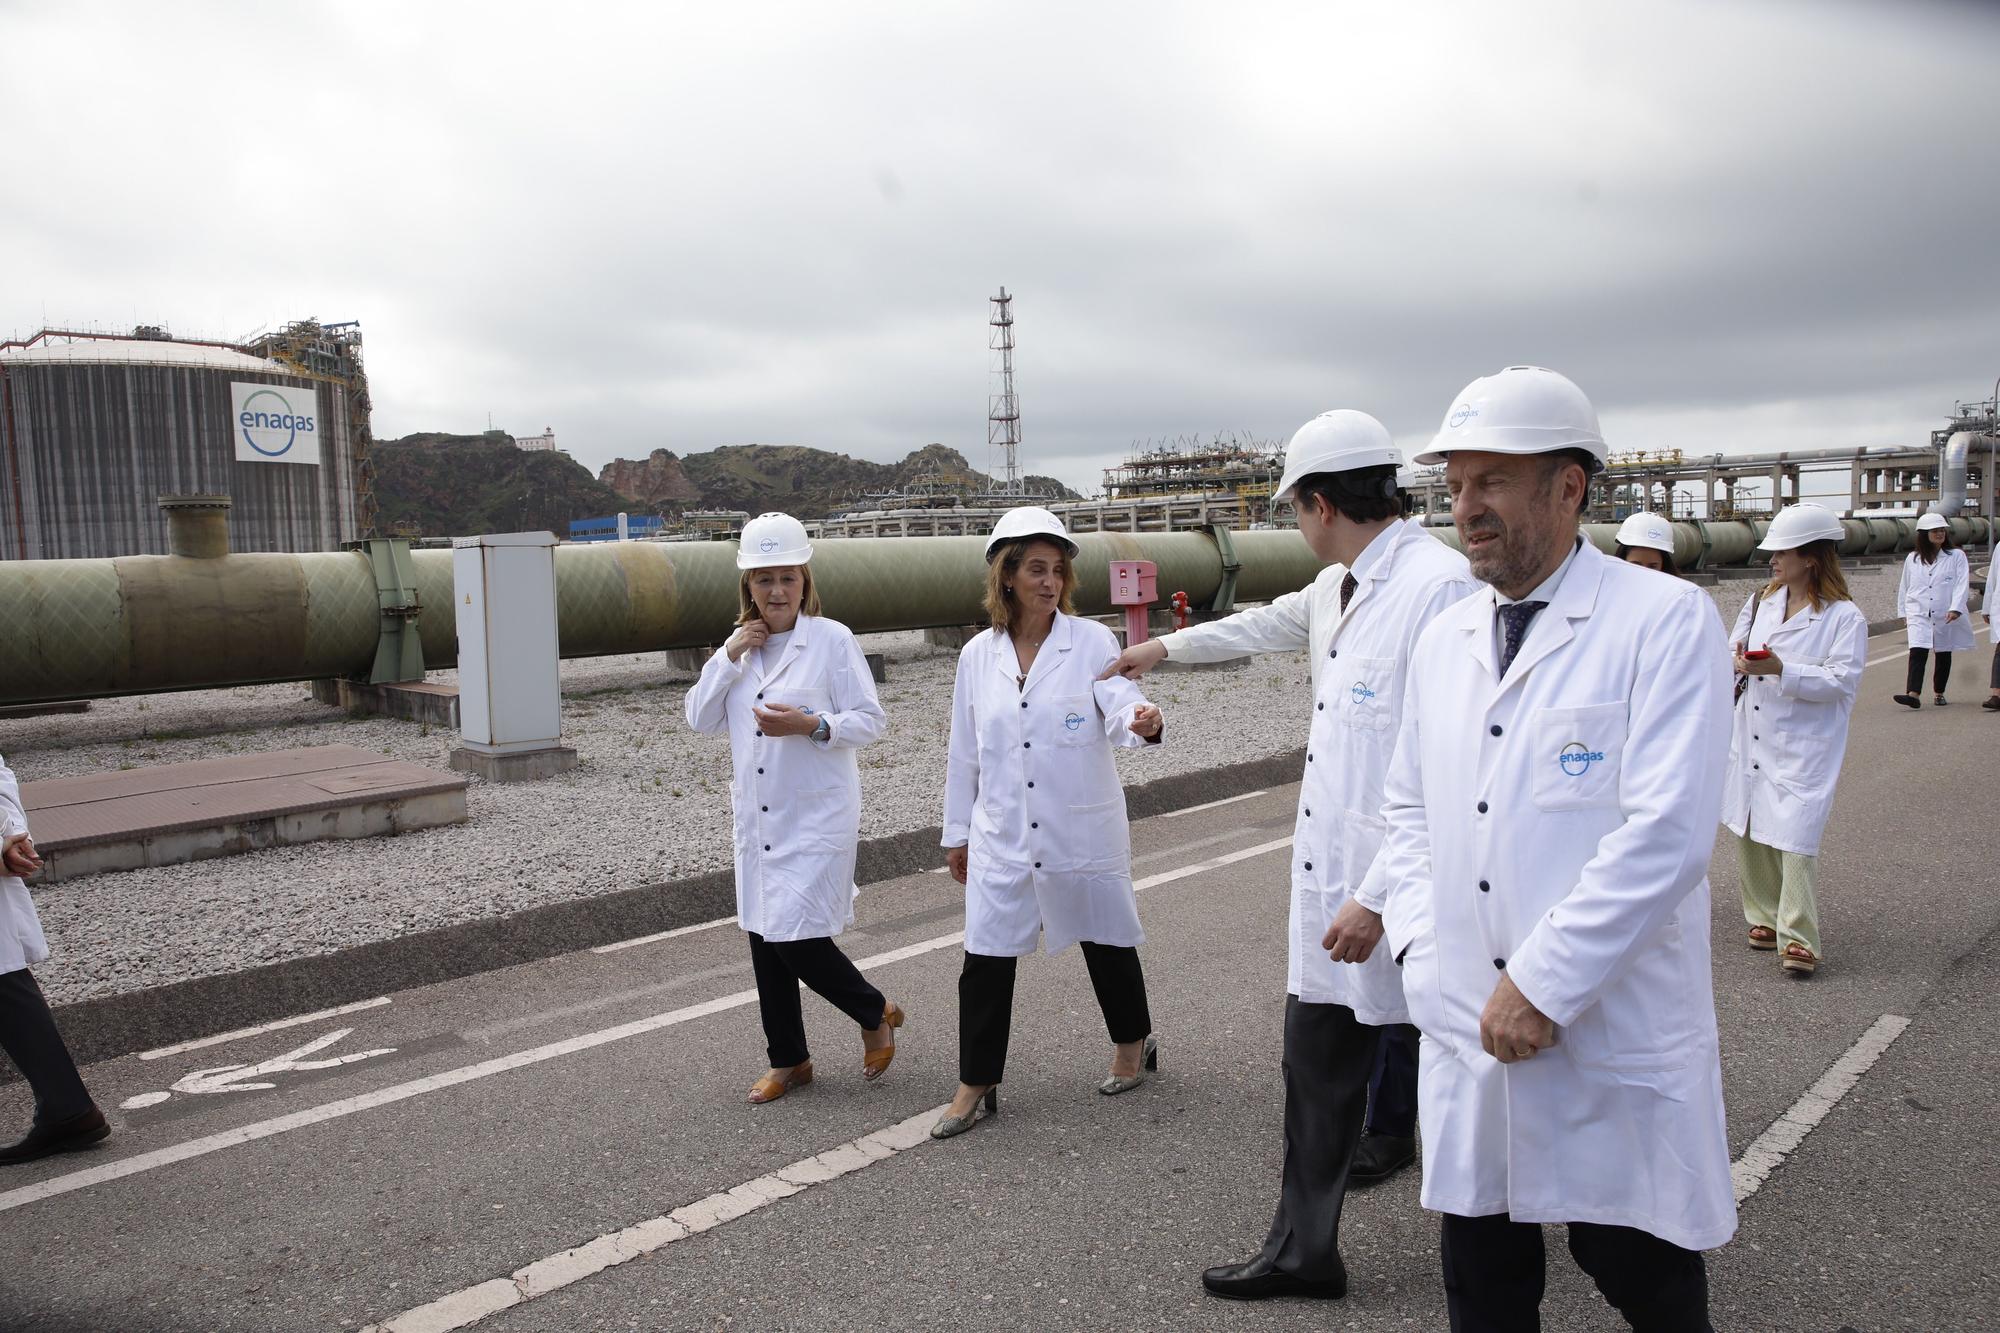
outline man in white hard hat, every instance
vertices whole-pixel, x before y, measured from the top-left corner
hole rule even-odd
[[[1321,945],[1329,920],[1366,869],[1381,837],[1379,808],[1403,698],[1403,679],[1417,635],[1441,610],[1477,590],[1463,558],[1406,518],[1395,475],[1403,459],[1386,429],[1367,413],[1339,409],[1310,420],[1291,439],[1277,495],[1295,509],[1301,534],[1326,567],[1309,587],[1210,624],[1194,626],[1128,649],[1112,669],[1136,677],[1165,660],[1208,662],[1267,652],[1309,651],[1314,697],[1292,854],[1288,978],[1284,1033],[1285,1157],[1278,1207],[1263,1248],[1253,1259],[1206,1270],[1203,1285],[1215,1295],[1240,1299],[1286,1296],[1340,1297],[1347,1288],[1337,1234],[1384,1026],[1408,1022],[1400,987],[1388,958],[1350,962],[1328,955]],[[1414,1150],[1414,1122],[1388,1125],[1377,1115],[1378,1178],[1407,1163]]]
[[[1536,1328],[1544,1281],[1543,1222],[1568,1223],[1568,1247],[1610,1303],[1638,1328],[1708,1330],[1704,1250],[1725,1243],[1736,1228],[1710,975],[1708,868],[1729,740],[1730,661],[1720,618],[1704,590],[1606,557],[1582,539],[1577,524],[1606,451],[1593,407],[1572,382],[1545,368],[1509,367],[1460,393],[1421,462],[1444,462],[1458,532],[1483,592],[1445,611],[1417,641],[1385,803],[1386,841],[1354,900],[1382,915],[1413,1020],[1423,1032],[1419,1097],[1424,1134],[1423,1205],[1442,1214],[1442,1265],[1454,1331]]]

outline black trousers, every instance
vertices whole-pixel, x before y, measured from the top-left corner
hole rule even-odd
[[[804,983],[867,1030],[881,1026],[885,1007],[884,996],[863,977],[830,937],[772,943],[753,931],[748,936],[771,1068],[795,1067],[809,1059],[798,982]]]
[[[1378,1135],[1402,1138],[1414,1137],[1417,1123],[1418,1029],[1409,1024],[1394,1024],[1378,1029],[1381,1036],[1369,1089],[1368,1131]]]
[[[1541,1225],[1515,1222],[1505,1213],[1473,1218],[1444,1214],[1442,1225],[1442,1262],[1452,1333],[1533,1333],[1540,1328],[1539,1310],[1545,1282],[1545,1253]],[[1568,1224],[1569,1252],[1605,1298],[1637,1333],[1711,1333],[1704,1256],[1633,1228],[1577,1222]]]
[[[1352,1160],[1361,1135],[1369,1085],[1383,1029],[1359,1023],[1347,1005],[1304,1003],[1296,996],[1287,996],[1282,1064],[1285,1087],[1284,1158],[1279,1203],[1262,1252],[1278,1270],[1309,1280],[1334,1281],[1345,1276],[1338,1252],[1338,1231]]]
[[[31,1087],[36,1101],[35,1124],[55,1123],[88,1112],[94,1106],[59,1031],[43,994],[28,969],[21,969],[0,974],[0,1046]]]
[[[1909,656],[1906,693],[1915,694],[1920,692],[1923,680],[1926,661],[1931,655],[1931,649],[1917,647],[1909,649]],[[1944,693],[1951,671],[1953,653],[1937,652],[1933,676],[1935,693],[1940,694]]]
[[[1995,645],[1990,672],[1989,685],[1991,689],[2000,690],[2000,635],[1996,635]]]
[[[970,1086],[994,1085],[1002,1082],[1010,1034],[1017,958],[966,953],[959,981],[960,1080]],[[1094,991],[1112,1042],[1120,1044],[1141,1040],[1152,1032],[1143,973],[1136,947],[1111,946],[1085,941],[1080,944]]]

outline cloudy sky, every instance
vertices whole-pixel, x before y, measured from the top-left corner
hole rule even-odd
[[[362,321],[378,434],[552,427],[581,463],[750,442],[811,444],[884,461],[936,440],[986,462],[987,298],[1005,283],[1016,299],[1025,466],[1090,490],[1133,441],[1228,430],[1280,439],[1320,409],[1371,410],[1408,444],[1426,438],[1462,383],[1514,361],[1558,367],[1593,395],[1614,448],[1744,449],[1920,443],[1957,400],[1991,393],[2000,355],[2000,5],[1900,3],[1108,4],[202,5],[0,1],[0,94],[8,140],[0,180],[0,332],[160,323],[183,335],[232,337],[302,316]]]

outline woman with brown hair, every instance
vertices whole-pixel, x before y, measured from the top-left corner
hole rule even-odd
[[[1905,693],[1894,696],[1896,701],[1912,709],[1921,708],[1920,693],[1927,659],[1935,652],[1933,672],[1934,705],[1943,707],[1954,652],[1970,651],[1974,645],[1968,604],[1970,573],[1968,559],[1952,538],[1946,518],[1932,511],[1917,520],[1915,549],[1904,560],[1898,591],[1898,605],[1905,613],[1909,659]]]
[[[1811,976],[1822,958],[1815,889],[1817,852],[1843,759],[1850,718],[1867,656],[1867,622],[1852,600],[1839,565],[1836,545],[1845,533],[1839,518],[1822,506],[1801,502],[1778,513],[1758,549],[1770,552],[1772,579],[1744,606],[1732,635],[1736,671],[1747,683],[1736,702],[1722,821],[1739,839],[1742,899],[1751,949],[1780,951],[1782,967],[1792,976]]]
[[[1137,946],[1143,939],[1132,885],[1126,807],[1111,748],[1159,742],[1163,716],[1128,678],[1097,679],[1120,654],[1116,638],[1104,625],[1073,615],[1076,546],[1052,512],[1029,505],[1003,514],[989,542],[986,606],[992,625],[961,652],[954,689],[942,842],[952,874],[966,889],[965,959],[960,980],[960,1087],[931,1134],[944,1139],[971,1129],[981,1111],[994,1112],[1007,1052],[1017,960],[1038,945],[1051,955],[1079,942],[1115,1050],[1109,1074],[1097,1090],[1111,1096],[1137,1086],[1158,1063]]]
[[[738,922],[748,935],[771,1068],[748,1092],[752,1105],[773,1101],[813,1079],[797,983],[802,982],[847,1014],[863,1030],[863,1078],[878,1079],[893,1058],[903,1011],[864,979],[832,939],[851,923],[860,809],[857,749],[877,740],[885,721],[864,657],[847,627],[822,616],[809,565],[812,552],[803,524],[784,514],[768,513],[745,524],[739,555],[741,612],[733,635],[708,661],[686,700],[687,721],[696,731],[729,734],[733,761],[732,795]]]

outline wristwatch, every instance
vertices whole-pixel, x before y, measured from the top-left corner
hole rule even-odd
[[[816,742],[823,744],[830,740],[831,729],[827,718],[823,715],[818,718],[818,724],[809,738]]]

